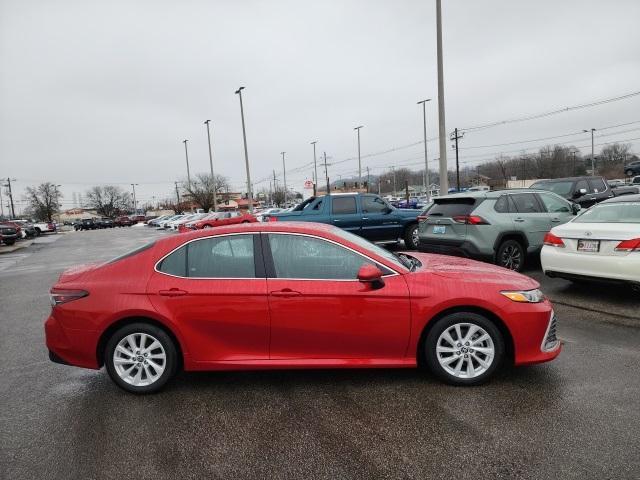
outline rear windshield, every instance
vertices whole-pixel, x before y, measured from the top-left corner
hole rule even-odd
[[[474,209],[478,201],[476,198],[464,197],[461,198],[434,199],[434,204],[428,210],[426,213],[430,216],[436,216],[449,217],[465,215],[469,215]]]
[[[126,253],[119,256],[107,262],[107,264],[115,263],[116,262],[129,257],[134,256],[150,248],[154,245],[155,245],[155,242],[150,242]]]
[[[574,223],[640,223],[640,202],[621,202],[619,203],[609,203],[596,205],[587,210],[578,217],[574,219]]]

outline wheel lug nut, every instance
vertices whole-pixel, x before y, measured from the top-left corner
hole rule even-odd
[[[464,358],[468,358],[468,354],[464,354]]]
[[[470,345],[469,342],[465,342],[465,346],[469,346]]]
[[[460,355],[460,351],[456,351],[456,355]]]
[[[469,349],[469,352],[472,353],[475,351],[473,349]]]

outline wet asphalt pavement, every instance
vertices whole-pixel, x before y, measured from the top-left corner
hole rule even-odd
[[[49,311],[48,290],[64,267],[113,257],[158,234],[143,227],[64,234],[0,258],[0,478],[13,479],[57,478],[133,479],[250,478],[371,478],[640,479],[640,301],[633,294],[599,288],[578,289],[561,280],[546,281],[536,270],[529,270],[558,301],[559,333],[566,343],[558,360],[539,366],[505,369],[490,384],[472,389],[444,386],[424,373],[412,370],[359,370],[202,373],[181,374],[162,392],[152,396],[132,396],[116,388],[103,371],[86,370],[49,363],[44,345],[43,322]]]

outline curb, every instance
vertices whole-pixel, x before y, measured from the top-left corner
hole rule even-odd
[[[20,250],[29,246],[34,242],[32,241],[25,241],[9,246],[4,246],[0,247],[0,254],[12,253],[16,251]]]

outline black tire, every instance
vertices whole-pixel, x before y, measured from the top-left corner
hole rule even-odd
[[[423,350],[427,368],[436,376],[446,383],[458,386],[468,386],[479,385],[489,380],[501,364],[504,358],[504,340],[499,330],[492,321],[480,314],[469,312],[458,312],[448,315],[436,321],[423,342]],[[489,367],[477,375],[470,378],[455,376],[444,368],[438,359],[436,350],[440,336],[448,329],[457,324],[471,324],[484,330],[489,336],[493,345],[494,353]],[[459,356],[456,352],[450,354],[461,359],[452,361],[451,365],[462,363],[464,369],[470,360],[475,368],[480,368],[477,358],[485,355],[475,351],[476,358],[472,358],[473,354],[467,353],[468,357],[464,357],[462,351]],[[461,331],[464,337],[465,331],[463,327]],[[473,347],[473,341],[469,342]],[[459,348],[470,348],[463,346]]]
[[[125,391],[136,394],[147,394],[154,393],[162,389],[165,385],[176,373],[178,362],[176,346],[171,338],[163,329],[147,323],[140,322],[127,325],[117,330],[108,340],[104,352],[104,361],[106,369],[113,382]],[[159,377],[159,378],[149,385],[143,386],[135,386],[123,380],[117,372],[114,363],[114,352],[119,342],[124,338],[132,334],[137,334],[142,333],[152,336],[161,344],[166,356],[163,373]]]
[[[40,234],[42,233],[40,228],[36,227],[35,226],[36,235],[38,236],[42,235]]]
[[[632,176],[634,174],[633,170],[630,169],[626,171],[626,175],[628,176]]]
[[[415,224],[411,224],[406,227],[403,237],[405,243],[405,247],[412,250],[417,250],[419,245],[418,235],[418,231],[419,227],[417,223]]]
[[[7,246],[11,246],[15,244],[16,240],[12,239],[10,240],[3,240],[4,242]]]
[[[524,268],[526,252],[522,244],[516,240],[507,240],[501,243],[496,253],[495,263],[500,266],[519,272]]]

